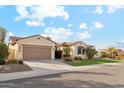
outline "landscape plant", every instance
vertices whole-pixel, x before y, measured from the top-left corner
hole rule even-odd
[[[66,57],[70,56],[71,48],[69,47],[65,47],[63,48],[64,54],[63,56]]]
[[[5,60],[7,59],[8,55],[8,47],[5,42],[6,32],[7,32],[5,28],[4,30],[4,28],[0,26],[0,64],[2,65],[6,63]]]
[[[118,51],[116,48],[112,47],[111,46],[108,50],[111,57],[111,58],[115,58],[117,56],[119,55],[117,55]]]
[[[93,59],[94,55],[98,53],[97,52],[96,49],[92,46],[88,46],[85,50],[86,52],[86,56],[87,54],[88,59]]]

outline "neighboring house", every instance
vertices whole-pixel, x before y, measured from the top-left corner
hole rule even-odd
[[[61,50],[62,51],[62,55],[64,55],[65,54],[63,49],[66,47],[69,47],[71,49],[70,54],[72,58],[79,57],[83,58],[81,59],[86,59],[87,57],[86,52],[85,54],[85,49],[88,45],[84,43],[81,41],[78,41],[74,42],[65,42],[60,44],[59,42],[57,45],[57,50]]]
[[[97,49],[98,53],[102,52],[109,53],[109,50],[107,49],[98,49],[98,51]]]
[[[110,50],[108,49],[99,49],[96,51],[101,52],[110,53]],[[119,52],[123,50],[121,49],[115,49]]]
[[[55,47],[56,43],[49,38],[46,38],[39,35],[33,35],[35,36],[22,37],[24,38],[18,37],[10,37],[9,42],[9,55],[8,59],[12,59],[27,60],[34,60],[49,59],[54,59],[55,57],[54,58]]]
[[[120,50],[117,54],[119,56],[124,59],[124,50]]]

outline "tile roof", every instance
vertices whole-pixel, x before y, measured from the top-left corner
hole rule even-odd
[[[55,44],[59,47],[60,46],[71,46],[81,42],[84,43],[81,41],[76,41],[72,42],[67,42],[59,43]],[[86,45],[85,42],[84,44]]]
[[[11,36],[10,39],[12,41],[11,45],[17,44],[16,43],[16,41],[23,39],[37,36],[41,36],[41,37],[46,39],[56,44],[56,46],[59,46],[57,47],[62,46],[71,46],[81,42],[82,43],[84,42],[80,41],[69,42],[57,43],[50,38],[48,37],[44,37],[40,35],[32,35],[34,36],[21,37],[19,37]],[[88,44],[83,43],[86,45]]]
[[[16,41],[23,39],[32,37],[39,36],[48,40],[56,44],[56,42],[54,42],[51,38],[47,37],[45,37],[38,35],[33,35],[33,36],[21,37],[19,37],[11,36],[10,39],[12,41],[11,45],[13,45],[17,42]]]

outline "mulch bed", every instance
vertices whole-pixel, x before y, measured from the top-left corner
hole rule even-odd
[[[0,68],[0,73],[8,73],[17,72],[30,71],[32,70],[28,65],[24,64],[23,65],[19,64],[5,64],[7,65],[2,65],[2,68]]]

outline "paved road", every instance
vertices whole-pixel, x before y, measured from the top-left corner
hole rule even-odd
[[[46,76],[42,76],[30,78],[25,79],[13,80],[12,81],[0,82],[0,87],[9,87],[17,88],[15,87],[22,88],[32,88],[30,87],[37,88],[73,88],[80,88],[82,87],[87,88],[88,87],[97,88],[101,87],[100,88],[106,87],[104,88],[117,87],[124,87],[124,64],[119,64],[121,65],[112,65],[106,66],[99,68],[92,69],[83,71],[76,71],[58,74],[50,75]]]

